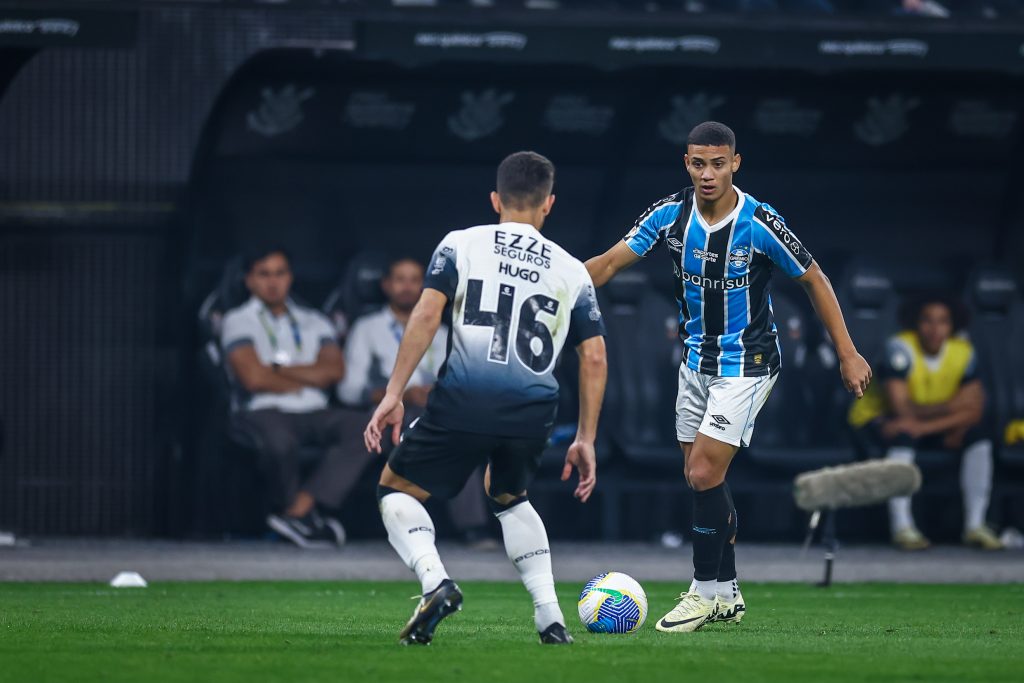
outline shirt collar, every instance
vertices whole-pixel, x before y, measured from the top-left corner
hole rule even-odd
[[[280,319],[280,317],[273,315],[266,306],[263,301],[254,295],[251,295],[249,300],[245,305],[257,313],[261,311],[266,311],[267,315],[272,319]],[[285,304],[286,310],[282,317],[287,317],[289,313],[298,320],[297,315],[299,308],[292,298],[288,297]]]
[[[510,226],[515,226],[529,229],[538,232],[540,232],[535,226],[521,222],[509,221],[497,224],[501,227]]]
[[[732,189],[736,191],[737,203],[733,210],[723,219],[713,225],[709,226],[694,202],[693,211],[702,227],[708,232],[714,232],[726,226],[737,218],[745,203],[745,195],[737,186],[733,185]]]
[[[384,304],[382,311],[385,320],[389,326],[397,325],[404,330],[404,324],[398,320],[389,304]]]

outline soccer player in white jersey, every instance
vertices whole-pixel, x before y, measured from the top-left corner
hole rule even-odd
[[[421,582],[422,598],[400,636],[402,644],[429,643],[439,622],[462,606],[463,594],[449,577],[436,549],[433,523],[422,503],[432,496],[447,499],[460,491],[473,469],[486,462],[485,489],[502,529],[506,551],[534,600],[536,628],[543,644],[571,644],[557,601],[545,526],[526,496],[554,422],[558,399],[558,384],[552,375],[556,359],[567,341],[575,347],[580,357],[580,409],[577,435],[567,454],[561,478],[567,480],[575,466],[580,476],[574,496],[585,503],[596,484],[594,442],[607,374],[603,322],[590,278],[584,265],[539,232],[553,204],[554,167],[546,158],[531,151],[509,155],[497,169],[497,189],[490,197],[500,223],[450,232],[439,244],[430,263],[422,296],[409,319],[386,393],[365,431],[366,448],[380,453],[382,434],[398,443],[404,410],[401,399],[411,376],[431,342],[448,306],[452,317],[448,355],[423,416],[406,433],[385,466],[378,487],[381,514],[392,546]]]
[[[749,446],[755,420],[777,378],[781,366],[778,333],[772,320],[768,284],[775,269],[801,283],[837,349],[844,386],[860,399],[871,378],[871,370],[853,344],[828,278],[775,210],[733,186],[733,174],[741,167],[732,130],[718,122],[704,122],[690,131],[684,163],[693,185],[656,202],[639,219],[622,241],[585,264],[598,287],[663,243],[672,263],[679,309],[679,333],[684,345],[676,409],[676,435],[683,453],[685,479],[694,493],[693,530],[694,581],[673,610],[657,623],[658,631],[693,632],[710,621],[739,622],[747,609],[737,583],[735,561],[736,513],[725,476],[739,446]]]

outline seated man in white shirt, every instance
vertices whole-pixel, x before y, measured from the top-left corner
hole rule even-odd
[[[259,454],[273,509],[266,522],[274,531],[303,548],[322,542],[344,543],[345,531],[338,520],[321,516],[317,506],[335,510],[341,506],[366,466],[375,459],[360,446],[362,413],[329,407],[327,390],[344,376],[344,359],[328,320],[317,311],[297,305],[288,295],[293,281],[288,254],[277,246],[254,250],[245,258],[246,284],[252,296],[248,302],[224,315],[221,343],[234,391],[232,427],[252,442]],[[314,464],[301,461],[304,446],[318,446],[318,458]],[[302,477],[304,466],[312,468],[308,477]]]
[[[388,303],[379,311],[359,318],[348,335],[345,348],[347,367],[343,381],[338,385],[338,396],[345,405],[363,407],[377,405],[383,397],[395,364],[399,347],[405,327],[422,291],[424,278],[424,267],[412,258],[401,258],[391,263],[381,285]],[[449,502],[449,510],[453,521],[467,542],[476,545],[489,545],[487,532],[488,512],[483,494],[483,471],[477,471],[460,494]],[[415,371],[404,396],[407,425],[424,413],[429,393],[447,356],[448,327],[441,325],[423,359]]]

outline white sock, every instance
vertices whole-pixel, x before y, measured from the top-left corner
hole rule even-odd
[[[889,499],[888,503],[890,518],[890,526],[893,533],[902,529],[915,526],[912,514],[910,497],[897,497]],[[915,458],[915,452],[913,448],[904,446],[894,446],[889,449],[886,457],[890,460],[912,464]]]
[[[407,566],[415,572],[421,583],[422,590],[424,595],[436,589],[443,580],[449,578],[436,550],[434,526],[428,512],[418,500],[406,493],[396,492],[384,496],[380,501],[380,510],[383,521],[388,533],[388,540]]]
[[[738,585],[738,580],[735,579],[731,581],[716,581],[716,594],[721,599],[730,602],[735,601],[739,594]]]
[[[694,580],[691,585],[692,586],[691,591],[696,591],[702,599],[709,602],[714,601],[717,595],[717,580],[712,580],[704,581]]]
[[[700,582],[695,579],[693,579],[688,590],[689,593],[699,593],[704,600],[713,600],[716,595],[721,598],[732,601],[738,596],[738,580],[728,581],[712,581]]]
[[[965,450],[962,456],[960,479],[963,498],[965,530],[970,531],[983,525],[989,502],[993,469],[992,444],[988,439],[973,443]]]
[[[526,501],[496,514],[501,526],[507,555],[519,573],[524,585],[531,595],[535,608],[535,622],[538,632],[542,632],[555,622],[565,625],[564,618],[557,602],[552,571],[549,545],[545,527],[540,517],[530,503]]]

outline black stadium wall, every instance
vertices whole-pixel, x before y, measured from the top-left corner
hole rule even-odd
[[[491,220],[487,198],[497,160],[515,149],[536,148],[558,165],[557,203],[548,228],[551,237],[582,258],[608,247],[652,201],[683,187],[682,150],[689,127],[711,117],[735,128],[744,162],[736,184],[779,210],[828,271],[839,274],[851,262],[867,258],[889,270],[898,288],[943,287],[959,292],[978,264],[1003,262],[1024,277],[1021,260],[1006,256],[1024,248],[1024,218],[1019,202],[1024,55],[1019,35],[1007,30],[937,31],[920,24],[856,27],[817,23],[755,30],[743,21],[648,25],[553,16],[547,25],[509,15],[489,24],[297,9],[172,6],[79,15],[59,6],[34,16],[0,5],[0,16],[26,22],[56,13],[80,24],[80,38],[0,33],[0,349],[0,426],[0,527],[37,534],[168,535],[215,532],[195,521],[209,489],[199,481],[208,456],[188,407],[196,399],[197,308],[243,243],[279,235],[293,248],[301,295],[319,305],[356,252],[383,248],[426,257],[445,231]],[[644,267],[666,292],[668,267],[657,254]],[[963,50],[982,39],[991,50]]]

